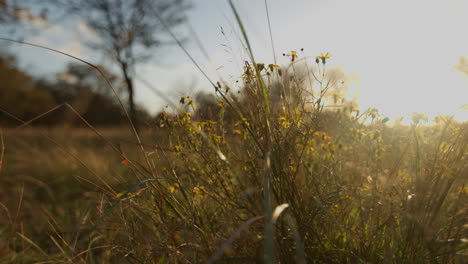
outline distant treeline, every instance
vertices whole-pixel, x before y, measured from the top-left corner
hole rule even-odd
[[[63,124],[74,126],[84,126],[83,120],[68,107],[64,105],[57,109],[48,113],[53,108],[62,104],[68,103],[85,119],[94,126],[117,126],[129,122],[112,91],[98,72],[86,65],[76,64],[69,64],[64,71],[56,75],[37,78],[19,69],[15,56],[0,53],[0,124],[6,126],[17,126],[27,121],[46,113],[45,115],[33,121],[31,125],[51,126]],[[106,73],[123,102],[127,102],[122,81],[110,72],[101,67]],[[139,122],[151,121],[151,116],[141,107],[137,107]]]
[[[86,126],[81,117],[94,126],[118,126],[128,124],[128,119],[125,114],[115,95],[104,79],[95,69],[83,64],[72,63],[68,65],[64,71],[50,76],[35,77],[19,68],[15,56],[0,52],[0,125],[14,127],[34,119],[29,125],[34,126],[46,126],[67,125],[75,127]],[[200,92],[192,98],[187,98],[186,102],[191,101],[195,103],[190,106],[186,103],[179,103],[179,110],[185,110],[193,114],[192,119],[207,120],[217,115],[220,110],[224,112],[224,122],[230,122],[233,114],[230,110],[221,107],[221,101],[212,94],[205,92]],[[143,107],[136,105],[138,125],[161,126],[161,112],[151,116]],[[99,65],[125,105],[128,101],[125,83],[118,77]],[[177,112],[170,111],[164,115],[175,116]],[[70,105],[73,109],[64,104]],[[74,111],[78,112],[79,116]]]
[[[65,70],[57,74],[39,78],[34,77],[20,69],[14,56],[0,53],[0,125],[7,126],[18,126],[27,121],[34,119],[30,125],[35,126],[53,126],[66,124],[75,127],[86,126],[81,117],[94,126],[118,126],[128,124],[128,120],[114,93],[105,80],[97,71],[87,65],[72,63],[68,65]],[[186,97],[180,98],[179,110],[185,110],[191,113],[192,120],[213,120],[222,110],[223,124],[235,125],[235,112],[232,108],[227,106],[226,102],[212,93],[200,92],[192,98]],[[177,118],[178,112],[158,113],[152,117],[143,107],[136,105],[137,119],[140,126],[164,126],[164,121],[166,117],[170,119]],[[290,87],[288,91],[290,104],[302,97],[305,89],[301,88],[305,79],[304,75],[299,73],[295,80],[302,85],[288,85],[293,80],[288,77],[283,76],[283,83]],[[239,90],[229,92],[232,100],[239,101],[240,105],[249,105],[249,99],[259,96],[254,88],[248,84]],[[128,101],[125,83],[118,77],[99,65],[109,80],[124,104]],[[275,116],[285,109],[278,109],[281,99],[282,83],[275,81],[269,88],[269,94],[272,105],[271,111]],[[329,78],[336,80],[344,78],[340,70],[330,69]],[[246,118],[260,109],[254,109],[243,108],[238,109]],[[352,105],[352,101],[345,103],[344,98],[340,98],[339,103]],[[328,99],[335,105],[339,99],[332,97]],[[224,86],[219,88],[226,93],[230,88]],[[334,118],[326,114],[329,121]],[[65,104],[70,105],[73,109],[68,108]]]

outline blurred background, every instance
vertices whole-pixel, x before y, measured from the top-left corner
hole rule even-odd
[[[281,56],[296,50],[300,58],[310,57],[307,62],[313,65],[315,56],[329,51],[333,55],[327,65],[343,72],[343,96],[358,103],[362,109],[374,107],[393,120],[413,112],[426,113],[430,120],[439,115],[455,115],[455,120],[468,121],[466,108],[468,93],[468,39],[464,27],[468,22],[468,0],[434,1],[396,1],[381,3],[365,0],[349,2],[339,1],[268,1],[268,8],[273,42],[270,38],[265,1],[238,0],[236,4],[244,21],[257,61],[287,66],[289,59]],[[92,1],[36,0],[0,0],[0,36],[52,48],[80,58],[98,66],[104,70],[132,116],[147,120],[164,110],[177,108],[180,96],[194,97],[201,92],[214,94],[214,89],[177,44],[174,36],[212,80],[218,80],[236,90],[242,90],[242,68],[248,59],[234,18],[227,2],[211,0],[199,1],[113,1],[111,6],[107,0]],[[94,69],[69,57],[34,47],[1,40],[0,45],[0,73],[2,80],[0,91],[0,108],[23,120],[28,120],[66,101],[94,125],[112,126],[121,124],[125,119],[114,94]],[[60,122],[79,124],[76,117],[63,107],[32,123],[50,125]],[[19,121],[4,112],[0,117],[2,123],[17,125]]]

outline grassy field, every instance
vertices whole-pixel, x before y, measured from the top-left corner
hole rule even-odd
[[[329,53],[310,58],[300,58],[295,50],[286,55],[291,63],[285,66],[256,62],[249,47],[250,61],[243,69],[243,89],[238,95],[222,82],[212,82],[217,95],[215,104],[209,109],[188,97],[181,97],[178,112],[160,114],[158,123],[140,129],[138,136],[129,128],[98,129],[90,128],[5,128],[1,129],[0,198],[0,263],[468,263],[468,123],[455,122],[449,117],[438,117],[430,126],[425,124],[423,115],[413,113],[411,125],[388,125],[389,120],[374,109],[360,110],[342,97],[332,70],[326,68]],[[302,63],[308,59],[313,62],[307,67]]]
[[[324,112],[319,103],[308,104],[291,82],[284,86],[284,107],[272,109],[268,119],[258,87],[258,75],[252,74],[246,81],[246,90],[243,99],[232,97],[232,102],[220,98],[217,111],[204,119],[199,117],[196,103],[189,98],[180,101],[182,110],[176,114],[162,113],[159,124],[140,133],[142,144],[138,143],[129,128],[98,129],[99,136],[90,129],[59,128],[51,129],[2,129],[1,194],[1,263],[63,262],[78,263],[199,263],[207,262],[258,263],[280,261],[284,263],[463,263],[467,260],[468,216],[467,160],[468,124],[451,121],[449,117],[440,117],[434,126],[417,125],[424,116],[414,114],[411,126],[390,125],[372,109],[361,113],[350,105]],[[274,94],[274,85],[267,80],[264,87]]]

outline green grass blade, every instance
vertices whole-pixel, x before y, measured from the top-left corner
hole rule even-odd
[[[304,250],[300,236],[292,217],[288,214],[285,215],[289,227],[293,235],[294,240],[296,245],[296,251],[297,259],[298,263],[305,264],[306,262]]]

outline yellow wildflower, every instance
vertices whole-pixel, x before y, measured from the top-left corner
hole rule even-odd
[[[223,100],[220,100],[218,104],[218,105],[220,108],[224,108],[226,104],[227,103]]]
[[[127,191],[122,191],[124,192],[121,192],[117,194],[116,193],[116,198],[120,199],[121,198],[124,196]],[[126,196],[126,197],[135,196],[140,196],[138,195],[142,192],[141,191],[136,193],[135,194],[131,192],[128,192],[128,193]]]
[[[174,146],[174,151],[177,153],[181,152],[183,149],[183,147],[179,145],[175,145],[177,146]]]
[[[177,183],[174,184],[170,186],[169,187],[168,189],[171,194],[175,192],[175,190],[180,188],[180,185]]]
[[[122,191],[124,192],[121,192],[117,194],[116,193],[116,198],[121,198],[126,192],[127,191]],[[129,194],[130,196],[130,193]]]
[[[327,52],[325,55],[322,52],[320,56],[316,56],[316,61],[318,64],[319,60],[322,60],[322,63],[325,64],[326,64],[326,59],[329,59],[332,55],[332,54]]]
[[[255,74],[252,69],[250,65],[246,64],[246,66],[244,66],[244,74],[242,75],[242,79],[249,83],[252,81],[255,76]]]
[[[188,97],[186,98],[188,102],[188,105],[192,107],[193,110],[194,108],[193,100]]]
[[[201,186],[199,187],[194,187],[193,192],[193,199],[196,201],[200,199],[205,197],[207,192],[206,191],[205,187]]]
[[[295,51],[291,51],[290,55],[288,52],[287,56],[291,56],[291,61],[294,62],[298,57],[297,52]]]
[[[271,72],[274,72],[272,71],[276,68],[278,72],[278,73],[281,77],[282,73],[280,66],[279,66],[275,64],[269,64],[269,65],[268,67]]]

